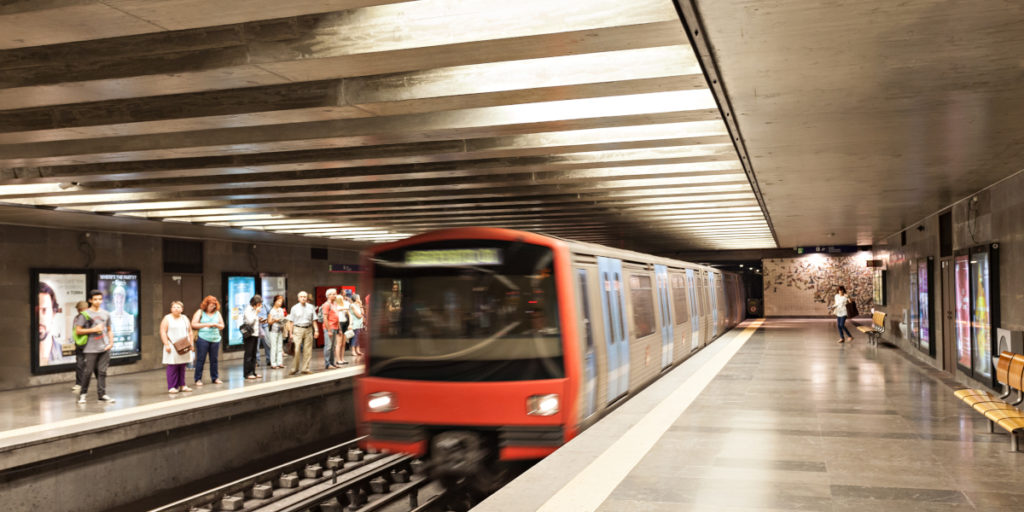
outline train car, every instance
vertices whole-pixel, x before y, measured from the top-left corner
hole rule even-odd
[[[744,313],[740,276],[690,263],[527,232],[493,228],[459,228],[433,232],[374,247],[364,254],[364,289],[372,290],[365,374],[356,380],[356,412],[365,446],[425,456],[433,475],[454,478],[487,474],[487,468],[498,461],[543,458],[637,391],[739,322]]]

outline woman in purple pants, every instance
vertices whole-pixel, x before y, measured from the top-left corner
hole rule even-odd
[[[194,345],[191,338],[191,327],[189,319],[182,315],[184,305],[179,300],[171,303],[170,313],[163,318],[160,327],[160,334],[164,349],[162,362],[166,365],[166,372],[168,391],[169,395],[185,391],[193,391],[185,383],[185,372],[187,364],[191,362],[194,352]],[[173,343],[184,338],[189,340],[190,350],[183,354],[179,354],[174,348]]]

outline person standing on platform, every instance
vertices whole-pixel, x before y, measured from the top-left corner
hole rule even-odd
[[[260,365],[260,348],[264,350],[265,365],[270,366],[271,349],[269,344],[268,333],[268,325],[267,325],[271,304],[264,302],[259,309],[258,313],[260,329],[255,362],[258,368]]]
[[[344,294],[338,296],[335,302],[335,308],[337,312],[339,320],[339,326],[338,330],[339,334],[335,347],[335,357],[336,361],[340,361],[339,365],[344,365],[349,364],[344,357],[349,338],[344,335],[349,330],[350,322],[350,295]]]
[[[76,370],[76,379],[75,384],[71,390],[78,393],[81,389],[82,378],[85,368],[85,357],[84,348],[88,341],[88,334],[73,334],[73,338],[75,342]],[[79,317],[84,316],[85,318],[81,323],[87,328],[92,326],[91,319],[86,311],[90,305],[85,301],[80,301],[76,303],[76,309],[78,313],[73,322],[73,325],[79,325]]]
[[[192,328],[199,333],[195,343],[196,355],[194,381],[196,386],[203,386],[202,378],[205,364],[208,354],[210,362],[210,377],[213,384],[223,384],[219,376],[218,360],[220,344],[222,337],[221,332],[224,328],[224,321],[220,311],[219,301],[211,295],[204,298],[199,308],[192,317]]]
[[[837,324],[840,337],[837,343],[844,343],[846,340],[847,335],[850,341],[853,341],[853,336],[845,325],[847,318],[847,305],[851,299],[847,295],[847,289],[843,286],[839,286],[837,293],[834,298],[833,311],[837,318]]]
[[[89,299],[90,307],[87,311],[91,322],[90,327],[86,327],[85,316],[80,316],[76,319],[75,334],[88,334],[89,338],[83,351],[86,359],[86,365],[83,374],[78,404],[85,404],[92,373],[97,375],[97,387],[98,401],[106,403],[112,403],[116,401],[106,393],[106,375],[110,360],[110,351],[113,346],[113,337],[109,321],[110,317],[108,312],[102,309],[103,295],[100,291],[95,289],[89,291]]]
[[[169,394],[193,391],[185,382],[186,365],[193,359],[195,348],[191,335],[191,324],[188,318],[182,314],[184,306],[181,301],[172,301],[170,308],[170,312],[162,319],[160,327],[160,335],[163,346],[162,362],[166,367],[167,390]],[[175,348],[175,343],[184,339],[188,340],[189,350],[181,355]]]
[[[262,299],[260,295],[254,295],[250,300],[249,307],[244,311],[241,329],[243,329],[243,345],[244,349],[243,372],[245,379],[252,380],[262,377],[256,371],[256,355],[258,348],[258,338],[260,330],[260,326],[259,311],[262,305]]]
[[[325,369],[330,369],[335,368],[343,364],[337,361],[344,361],[335,357],[335,348],[338,342],[339,328],[339,319],[338,312],[334,304],[338,294],[336,289],[331,288],[326,291],[326,299],[324,303],[319,306],[318,316],[321,320],[324,334],[324,345],[323,350]]]
[[[289,317],[289,333],[295,344],[295,352],[291,374],[294,375],[300,371],[304,374],[312,373],[310,367],[312,359],[313,339],[317,336],[318,332],[316,321],[316,308],[308,302],[308,294],[304,290],[297,294],[298,302],[291,309]]]
[[[277,369],[284,368],[283,363],[283,355],[282,351],[283,341],[285,312],[283,306],[284,297],[281,295],[275,295],[273,299],[273,305],[268,314],[268,341],[270,348],[269,364],[271,369]]]
[[[350,309],[350,322],[349,329],[353,332],[353,336],[351,340],[351,345],[353,356],[353,364],[361,364],[363,353],[360,343],[364,330],[364,311],[361,299],[358,294],[353,294]]]

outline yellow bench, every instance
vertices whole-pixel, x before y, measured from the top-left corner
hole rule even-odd
[[[885,331],[884,322],[886,314],[885,312],[877,312],[877,311],[872,314],[872,323],[870,327],[857,325],[855,329],[867,335],[869,343],[877,345],[878,340]]]
[[[1019,446],[1017,434],[1024,429],[1024,412],[1017,408],[1024,400],[1024,355],[1016,354],[1009,352],[1002,352],[997,362],[996,375],[997,381],[1004,385],[1005,391],[1002,395],[997,396],[983,389],[962,389],[955,391],[954,395],[983,415],[989,420],[989,432],[994,432],[997,425],[1010,433],[1011,451],[1018,451]],[[1009,398],[1013,391],[1018,391],[1018,399],[1012,403],[1005,403],[1005,399]]]

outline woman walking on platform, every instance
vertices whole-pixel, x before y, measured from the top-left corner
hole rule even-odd
[[[192,318],[192,328],[198,332],[198,337],[196,341],[196,358],[194,380],[196,386],[203,386],[202,377],[205,363],[208,354],[210,361],[210,376],[213,384],[219,384],[224,383],[219,378],[218,357],[221,339],[221,331],[224,327],[224,322],[220,312],[220,305],[218,300],[211,295],[203,299],[199,309],[195,313]]]
[[[840,336],[838,343],[844,343],[846,340],[847,335],[850,341],[853,341],[853,336],[848,329],[845,324],[848,315],[847,306],[851,299],[847,295],[847,291],[845,286],[838,286],[838,292],[834,298],[833,311],[837,318],[837,325]]]
[[[166,374],[168,393],[175,394],[181,391],[193,391],[185,383],[185,372],[186,366],[192,359],[195,348],[191,340],[191,326],[188,318],[182,315],[183,309],[183,302],[175,301],[171,303],[170,313],[163,318],[160,327],[160,335],[164,348],[162,361],[166,366]],[[180,345],[181,340],[187,340],[190,347],[188,351],[182,354],[178,353],[174,346],[177,341]]]

